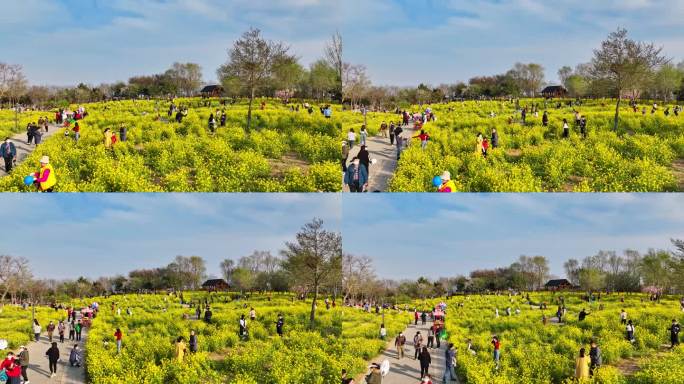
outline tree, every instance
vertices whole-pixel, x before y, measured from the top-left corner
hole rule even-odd
[[[365,66],[361,65],[353,65],[346,63],[344,65],[342,95],[342,101],[349,100],[352,105],[359,101],[370,85],[370,81],[367,75]]]
[[[285,248],[282,252],[284,259],[283,268],[289,272],[295,282],[312,290],[313,294],[310,316],[310,327],[314,327],[316,303],[320,288],[327,282],[340,278],[340,274],[342,258],[342,247],[341,234],[336,232],[328,231],[323,228],[323,221],[318,218],[309,223],[305,224],[297,234],[295,242],[286,242]]]
[[[573,71],[571,67],[567,66],[562,66],[558,71],[558,75],[560,82],[566,89],[568,88],[567,81],[569,77],[573,75]]]
[[[310,65],[309,76],[309,80],[312,93],[312,96],[317,99],[325,98],[329,93],[334,95],[340,93],[337,88],[338,82],[336,69],[324,60],[319,60]]]
[[[252,289],[255,277],[254,273],[248,269],[237,267],[232,272],[232,282],[235,288],[239,289],[241,292],[248,291]]]
[[[232,284],[232,274],[235,268],[235,264],[233,260],[229,259],[224,259],[220,264],[221,275],[227,283]]]
[[[18,101],[19,98],[26,89],[28,83],[23,73],[21,65],[14,65],[0,62],[0,100],[7,99],[12,104]]]
[[[18,280],[26,280],[26,278],[30,279],[30,270],[27,259],[20,257],[16,257],[8,255],[0,255],[0,303],[2,303],[8,293],[17,288],[16,284],[23,283]]]
[[[656,96],[661,98],[664,102],[668,102],[672,97],[674,93],[680,89],[684,75],[684,71],[679,70],[673,65],[668,63],[662,66],[655,74],[653,81],[654,98]]]
[[[253,101],[258,90],[268,85],[274,75],[276,64],[282,62],[287,55],[289,48],[282,43],[263,39],[260,29],[251,28],[235,41],[233,47],[228,51],[229,59],[226,63],[218,68],[217,75],[223,84],[225,80],[233,80],[232,85],[238,85],[248,93],[249,101],[247,120],[247,131],[251,128],[252,109]]]
[[[534,63],[524,64],[520,63],[516,63],[512,69],[507,74],[511,76],[518,84],[520,89],[524,91],[526,95],[534,97],[544,82],[544,68],[542,65]]]
[[[336,84],[334,88],[336,97],[339,97],[341,102],[343,101],[344,76],[343,45],[341,34],[337,30],[332,36],[331,40],[325,48],[325,59],[330,67],[334,68],[336,75]]]
[[[183,63],[175,62],[170,69],[165,72],[165,74],[175,86],[175,88],[185,96],[193,96],[202,84],[202,70],[200,65],[195,63]]]
[[[586,95],[589,87],[589,83],[586,78],[582,76],[577,74],[573,74],[566,79],[565,86],[567,90],[569,95],[573,97],[582,97]]]
[[[661,55],[662,48],[657,47],[652,43],[637,42],[627,38],[627,30],[619,28],[616,32],[612,32],[601,44],[601,49],[594,49],[594,54],[589,71],[593,80],[598,81],[609,87],[617,99],[614,120],[614,131],[618,129],[620,103],[623,91],[637,89],[643,86],[652,75],[654,70],[667,63],[668,59]]]
[[[564,268],[566,272],[566,276],[569,281],[574,285],[579,285],[579,271],[580,273],[579,262],[575,259],[568,259],[564,264]]]

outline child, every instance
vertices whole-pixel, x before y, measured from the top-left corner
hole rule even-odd
[[[482,145],[482,153],[484,158],[487,158],[487,151],[489,147],[489,143],[487,138],[483,138]]]

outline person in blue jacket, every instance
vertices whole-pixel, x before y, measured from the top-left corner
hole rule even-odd
[[[15,144],[11,142],[9,137],[7,137],[4,142],[0,146],[0,155],[4,160],[6,173],[10,173],[14,164],[16,161],[16,149]]]
[[[349,186],[350,192],[363,192],[367,186],[368,180],[368,174],[367,170],[364,165],[360,163],[359,157],[354,157],[351,164],[348,167],[344,177],[344,184]]]

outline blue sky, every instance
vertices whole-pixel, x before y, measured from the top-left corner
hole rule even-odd
[[[684,197],[680,194],[461,194],[457,195],[423,194],[369,194],[362,196],[345,195],[343,202],[343,243],[345,252],[372,257],[378,275],[385,278],[414,279],[422,275],[433,278],[464,275],[475,269],[510,265],[521,255],[543,255],[549,258],[552,274],[563,275],[563,262],[570,258],[580,259],[594,254],[601,249],[621,252],[627,248],[646,252],[649,248],[670,249],[670,238],[684,238]]]
[[[24,0],[3,2],[0,18],[0,45],[5,47],[2,60],[23,65],[30,80],[36,84],[69,84],[81,81],[94,84],[128,79],[131,75],[162,72],[175,61],[193,61],[203,65],[206,81],[213,81],[217,67],[227,59],[226,50],[239,35],[250,26],[261,28],[268,38],[287,41],[306,66],[320,57],[325,43],[337,28],[345,40],[346,61],[365,64],[374,84],[414,85],[422,82],[434,84],[466,80],[472,76],[504,72],[516,62],[540,62],[547,70],[547,81],[555,82],[558,67],[588,61],[601,40],[619,26],[627,28],[635,38],[663,44],[667,54],[678,62],[684,59],[684,2],[677,0],[612,0],[590,1],[568,0],[184,0]]]
[[[328,194],[67,194],[54,195],[4,194],[0,200],[0,217],[11,218],[0,232],[0,253],[27,258],[35,275],[42,278],[74,278],[82,275],[92,278],[120,273],[124,274],[133,269],[165,266],[177,255],[199,255],[206,258],[208,273],[218,275],[220,261],[226,258],[236,259],[250,254],[254,250],[269,250],[276,256],[286,241],[292,241],[297,231],[314,217],[321,217],[329,230],[340,230],[341,207],[338,195]]]

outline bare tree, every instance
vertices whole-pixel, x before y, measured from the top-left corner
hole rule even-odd
[[[331,40],[325,48],[325,59],[330,66],[335,69],[337,76],[337,86],[336,93],[342,95],[343,91],[344,78],[343,73],[344,69],[343,54],[343,43],[341,35],[337,30],[332,36]]]
[[[371,83],[367,75],[365,66],[361,65],[352,65],[348,63],[344,63],[342,95],[342,101],[349,100],[352,105],[359,101],[368,89]]]
[[[18,100],[20,96],[26,89],[28,83],[23,73],[21,65],[14,65],[0,62],[0,99],[7,98],[12,105]]]
[[[305,224],[297,234],[295,242],[286,242],[285,247],[282,253],[285,259],[283,263],[284,269],[290,273],[295,283],[307,288],[313,292],[313,298],[310,315],[310,327],[314,327],[316,303],[320,288],[332,279],[339,277],[339,271],[341,270],[342,250],[341,234],[336,232],[328,231],[323,228],[323,221],[315,218],[312,222]]]
[[[223,278],[224,278],[226,282],[231,283],[232,279],[232,274],[235,268],[235,264],[233,260],[229,259],[224,259],[220,264],[221,274]]]
[[[169,77],[179,91],[185,96],[191,96],[198,90],[202,83],[202,70],[200,65],[195,63],[183,63],[175,62],[170,69],[167,70],[165,74]]]
[[[16,257],[8,255],[0,255],[0,304],[4,301],[8,292],[15,292],[19,288],[16,284],[23,284],[30,280],[30,270],[27,259],[20,257]]]
[[[288,54],[289,47],[280,42],[276,42],[264,39],[259,29],[251,28],[235,41],[233,46],[229,51],[229,60],[217,69],[217,75],[222,83],[238,84],[247,92],[249,99],[249,104],[247,118],[247,131],[251,128],[252,109],[253,101],[258,90],[267,85],[273,76],[276,64],[282,61]]]
[[[606,85],[613,93],[617,99],[614,120],[614,130],[617,131],[619,119],[619,109],[623,91],[637,89],[643,86],[653,75],[655,69],[669,62],[661,53],[663,47],[657,47],[652,43],[637,42],[628,38],[626,29],[619,28],[616,32],[612,32],[601,44],[601,49],[595,49],[589,72],[593,80]]]

